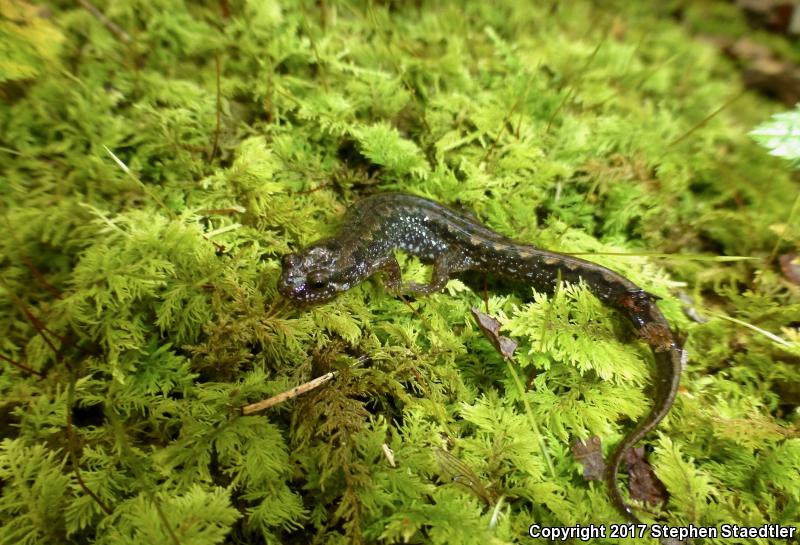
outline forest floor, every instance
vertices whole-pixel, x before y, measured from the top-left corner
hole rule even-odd
[[[66,543],[202,545],[220,543],[546,543],[529,537],[529,526],[603,528],[595,543],[629,542],[610,533],[622,521],[601,479],[602,459],[651,405],[652,352],[582,284],[564,284],[552,295],[489,280],[452,279],[444,292],[410,300],[389,292],[377,276],[324,305],[297,309],[276,292],[282,256],[334,232],[349,204],[378,191],[405,191],[466,209],[491,228],[516,240],[598,262],[661,298],[657,304],[685,342],[688,357],[674,408],[632,461],[648,482],[621,477],[636,515],[648,524],[719,529],[725,526],[795,528],[800,520],[800,283],[797,112],[766,122],[796,102],[797,45],[775,28],[789,19],[768,10],[760,22],[728,2],[457,2],[127,0],[45,4],[0,0],[0,302],[0,544]],[[504,360],[474,321],[470,308],[487,309],[518,348]],[[334,379],[252,415],[241,409],[317,378]],[[400,254],[404,279],[424,281],[431,267]]]

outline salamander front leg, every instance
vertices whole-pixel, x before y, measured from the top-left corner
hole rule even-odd
[[[410,293],[422,295],[434,293],[442,290],[446,284],[452,271],[451,267],[452,261],[448,254],[442,254],[437,256],[432,265],[431,281],[427,284],[422,284],[414,282],[402,283],[400,267],[395,257],[391,256],[385,260],[381,268],[386,274],[385,284],[390,290],[401,293]]]

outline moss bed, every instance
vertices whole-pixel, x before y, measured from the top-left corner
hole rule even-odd
[[[778,259],[798,250],[800,212],[791,210],[800,189],[790,164],[767,154],[747,134],[783,107],[742,89],[736,69],[710,42],[698,39],[661,4],[630,2],[495,2],[223,1],[133,0],[40,4],[0,0],[0,520],[0,544],[74,543],[199,545],[217,543],[547,543],[527,536],[529,527],[622,523],[602,481],[589,481],[571,449],[574,440],[598,437],[606,454],[649,406],[653,355],[583,285],[565,285],[552,297],[488,280],[486,306],[519,345],[511,362],[504,361],[474,323],[469,308],[484,305],[483,281],[452,280],[441,294],[403,301],[374,278],[325,305],[298,310],[275,292],[281,256],[333,231],[346,207],[364,194],[397,189],[465,207],[503,235],[562,252],[587,254],[661,297],[660,309],[687,336],[688,362],[674,408],[646,442],[645,458],[665,487],[661,503],[634,503],[642,520],[672,526],[797,525],[800,520],[800,286],[782,271]],[[242,416],[241,407],[275,395],[332,371],[334,381],[253,415]],[[404,278],[423,281],[430,268],[401,255]],[[693,32],[708,2],[689,2]],[[728,7],[714,10],[714,25],[738,15]]]

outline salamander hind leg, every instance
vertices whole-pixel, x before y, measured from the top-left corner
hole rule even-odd
[[[381,264],[380,269],[385,273],[384,284],[388,290],[397,292],[402,291],[403,284],[402,283],[402,273],[398,262],[394,255],[387,256]]]
[[[453,256],[447,252],[437,255],[432,264],[432,271],[430,280],[428,284],[422,284],[413,282],[407,283],[405,287],[408,292],[420,295],[425,295],[438,292],[444,289],[451,274],[453,272],[451,267],[453,260]]]

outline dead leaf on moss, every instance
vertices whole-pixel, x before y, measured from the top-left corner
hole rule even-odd
[[[665,486],[658,478],[653,470],[651,465],[644,458],[644,447],[639,447],[632,449],[628,449],[625,453],[625,461],[629,478],[629,491],[632,499],[642,501],[653,504],[660,503],[666,500],[668,496]]]
[[[788,105],[793,105],[800,100],[800,68],[775,56],[770,49],[746,38],[742,38],[724,47],[726,53],[744,65],[742,77],[746,86],[770,96],[774,97]]]
[[[501,326],[500,322],[489,315],[480,311],[476,307],[472,307],[471,312],[475,319],[479,327],[495,348],[505,359],[510,359],[513,355],[517,345],[516,341],[504,336],[500,335],[499,332]]]
[[[786,278],[793,283],[800,284],[800,256],[796,253],[790,253],[779,256],[779,262],[783,273]]]
[[[737,5],[743,12],[751,25],[757,28],[764,28],[770,31],[778,33],[797,33],[798,6],[794,2],[783,0],[738,0]]]
[[[602,454],[600,437],[592,436],[586,441],[578,439],[573,444],[571,450],[576,461],[584,467],[583,475],[586,480],[604,480],[605,464]]]

